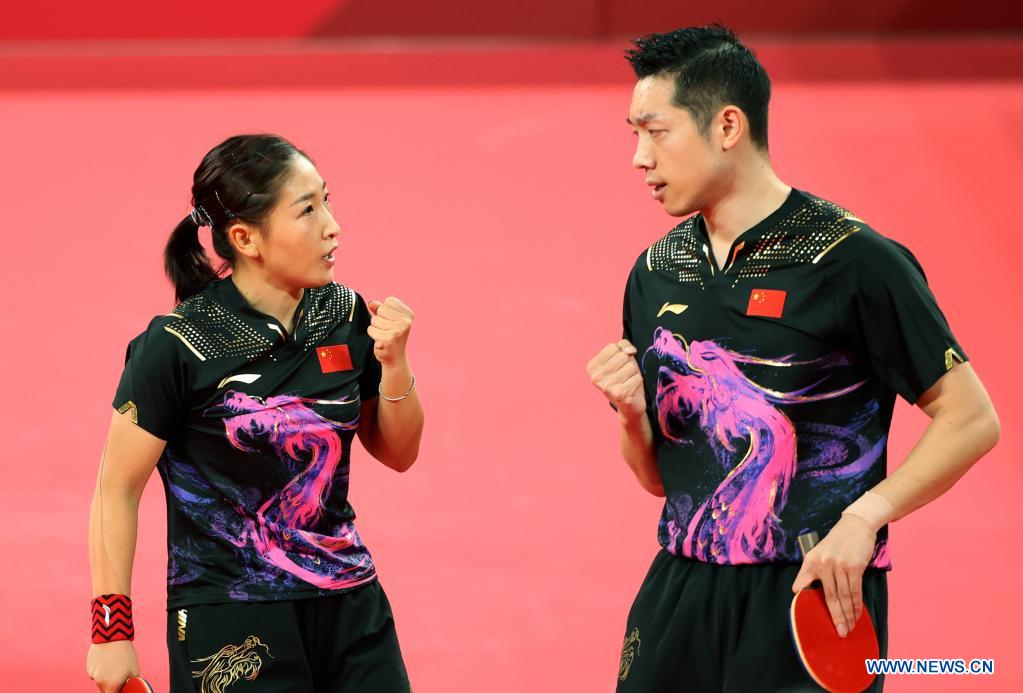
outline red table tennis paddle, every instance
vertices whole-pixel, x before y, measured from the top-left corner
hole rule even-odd
[[[150,685],[148,681],[141,677],[132,677],[125,682],[121,688],[121,693],[154,693],[154,688]]]
[[[807,672],[815,682],[831,693],[859,693],[874,683],[875,675],[867,672],[865,660],[879,658],[879,646],[873,622],[865,607],[850,633],[844,639],[838,635],[819,581],[795,595],[791,603],[790,622],[796,650]],[[804,556],[820,541],[816,532],[799,536],[799,545]]]

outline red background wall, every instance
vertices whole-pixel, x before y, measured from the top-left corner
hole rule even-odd
[[[721,18],[744,34],[775,80],[771,133],[775,164],[785,180],[846,205],[913,250],[1003,417],[1003,442],[946,496],[894,526],[895,568],[891,576],[891,657],[994,657],[995,677],[891,677],[886,691],[1023,691],[1023,663],[1015,649],[1023,522],[1018,500],[1023,483],[1019,356],[1022,241],[1013,212],[1023,170],[1023,25],[1013,5],[948,2],[828,3],[805,0],[693,6],[608,0],[474,4],[310,0],[285,7],[265,0],[245,4],[117,2],[104,4],[37,2],[0,6],[0,130],[5,135],[0,173],[4,243],[0,258],[0,421],[5,422],[0,485],[0,690],[92,690],[84,672],[90,590],[85,542],[87,510],[125,343],[171,301],[159,254],[172,225],[187,211],[187,185],[201,152],[230,133],[279,130],[313,153],[332,188],[344,233],[338,278],[370,296],[399,295],[418,312],[412,351],[429,417],[421,461],[408,475],[396,476],[356,450],[351,495],[395,610],[409,668],[420,693],[603,693],[613,690],[625,614],[653,554],[659,502],[639,489],[617,456],[615,422],[583,373],[586,359],[619,331],[622,282],[636,254],[671,225],[629,165],[632,141],[624,119],[632,81],[619,40],[589,41]],[[159,690],[166,690],[164,500],[155,479],[144,498],[134,584],[140,659]],[[889,449],[894,468],[926,424],[924,415],[900,403]],[[413,40],[326,40],[379,34],[414,36]],[[495,43],[486,33],[545,39]],[[748,35],[753,29],[797,35]]]

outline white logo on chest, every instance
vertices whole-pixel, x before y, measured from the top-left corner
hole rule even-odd
[[[236,374],[227,377],[220,381],[217,389],[221,389],[227,384],[231,382],[242,382],[247,384],[251,384],[260,378],[262,374]]]

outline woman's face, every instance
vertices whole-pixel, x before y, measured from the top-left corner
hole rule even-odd
[[[324,286],[334,279],[335,252],[338,246],[339,227],[331,212],[326,184],[310,161],[299,155],[292,160],[291,169],[279,193],[278,202],[271,210],[265,223],[268,233],[258,235],[259,256],[266,280],[284,290]]]

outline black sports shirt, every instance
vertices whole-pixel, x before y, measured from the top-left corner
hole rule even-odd
[[[896,393],[912,403],[964,356],[927,285],[923,271],[909,250],[879,234],[841,207],[795,189],[779,209],[735,240],[723,269],[716,266],[701,215],[687,218],[639,257],[629,277],[624,302],[624,336],[637,347],[658,463],[666,495],[658,536],[668,552],[712,563],[733,564],[800,561],[796,537],[810,530],[824,535],[838,520],[843,509],[886,476],[886,447]],[[888,569],[887,528],[881,528],[872,566]]]
[[[274,600],[335,593],[375,579],[372,558],[354,528],[355,513],[347,500],[351,443],[359,426],[360,400],[377,396],[380,373],[367,332],[370,317],[364,301],[351,289],[333,283],[303,292],[292,335],[277,320],[250,307],[229,278],[215,281],[197,295],[179,304],[170,315],[155,318],[128,346],[125,367],[112,405],[168,444],[157,466],[166,490],[168,510],[168,608],[218,602]]]

